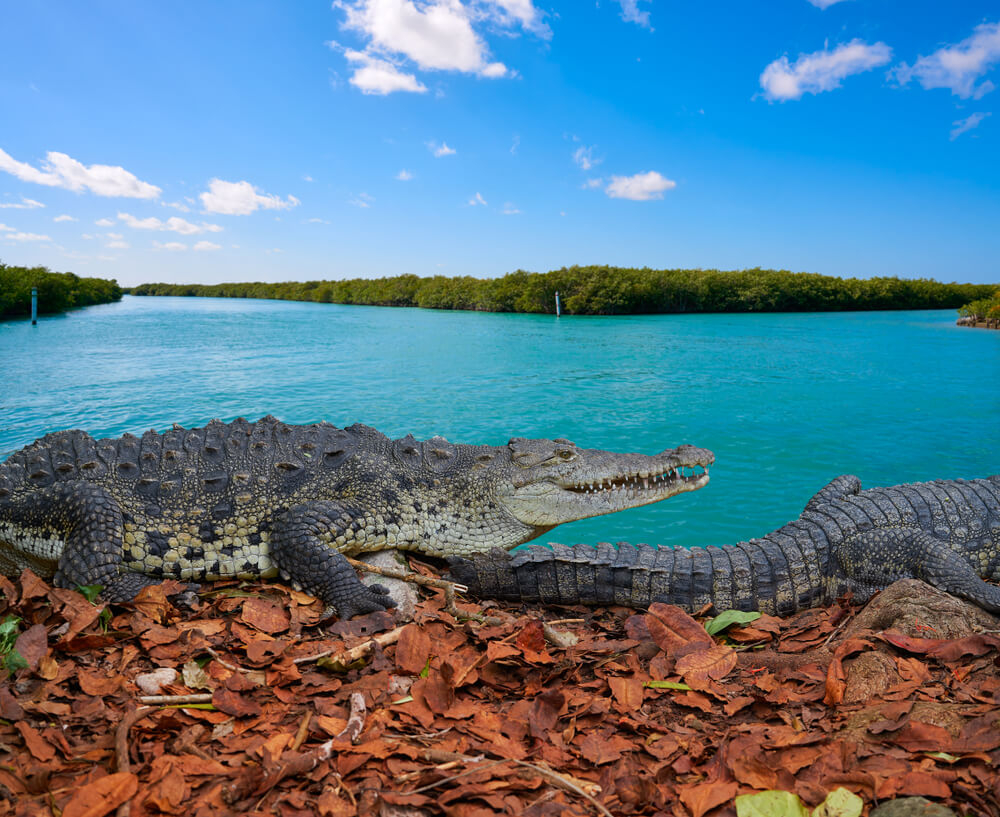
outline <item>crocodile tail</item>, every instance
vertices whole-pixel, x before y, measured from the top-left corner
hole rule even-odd
[[[693,612],[711,604],[718,610],[738,609],[785,615],[827,600],[827,582],[804,564],[800,553],[787,554],[778,542],[767,538],[720,547],[680,548],[601,543],[596,547],[585,545],[532,546],[511,553],[495,549],[469,559],[458,557],[449,558],[451,577],[477,597],[554,604],[620,605],[642,609],[654,602],[674,604]]]

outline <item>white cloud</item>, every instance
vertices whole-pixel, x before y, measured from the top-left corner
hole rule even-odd
[[[621,18],[627,22],[632,22],[644,27],[651,29],[650,20],[650,11],[640,10],[639,3],[646,0],[618,0],[621,10]]]
[[[328,225],[332,223],[327,220],[315,217],[307,220],[307,223],[312,223]]]
[[[469,206],[478,206],[476,205],[486,206],[487,204],[486,200],[482,196],[479,192],[476,192],[474,196],[468,202]]]
[[[572,156],[575,163],[584,171],[590,170],[593,166],[600,163],[602,159],[593,157],[593,152],[597,146],[580,146],[574,152]]]
[[[221,245],[205,240],[200,240],[193,247],[193,251],[213,251],[221,249]]]
[[[26,209],[45,208],[44,204],[35,200],[26,198],[22,196],[20,203],[0,203],[0,209]]]
[[[117,240],[121,240],[125,238],[123,234],[109,232],[106,235],[107,238]]]
[[[116,239],[108,242],[105,246],[111,249],[128,249],[130,245],[126,242],[121,240]]]
[[[443,142],[439,144],[434,141],[426,142],[428,149],[432,152],[434,156],[439,158],[450,155],[454,155],[457,151]]]
[[[976,112],[963,119],[953,122],[953,128],[950,133],[950,140],[954,140],[963,134],[978,127],[985,118],[992,114],[989,112]]]
[[[182,251],[187,250],[187,245],[177,242],[170,242],[162,243],[158,241],[153,241],[153,247],[158,250],[173,251]]]
[[[844,0],[807,0],[814,6],[824,10]]]
[[[315,181],[315,179],[309,175],[305,175],[301,178],[303,178],[303,180],[310,183]]]
[[[195,224],[178,217],[171,217],[164,222],[154,216],[143,219],[139,219],[127,213],[119,212],[117,218],[133,229],[164,231],[170,231],[185,235],[190,235],[208,232],[220,232],[224,229],[219,225],[203,222],[199,224]]]
[[[858,38],[831,51],[826,50],[800,55],[795,62],[790,64],[786,55],[766,66],[760,77],[760,84],[769,100],[788,100],[799,99],[805,93],[817,94],[840,87],[841,80],[851,75],[864,72],[889,62],[892,53],[890,47],[881,42],[869,45]]]
[[[400,71],[395,65],[387,60],[375,57],[368,53],[347,49],[345,55],[349,61],[359,64],[348,82],[366,94],[385,95],[399,91],[423,93],[428,89],[412,74]]]
[[[519,134],[514,134],[512,139],[512,143],[510,149],[510,153],[515,156],[520,144],[520,138]]]
[[[88,167],[64,153],[49,151],[40,169],[14,159],[0,148],[0,169],[15,176],[23,181],[68,189],[78,193],[88,189],[99,196],[150,199],[157,198],[161,192],[160,188],[140,180],[122,167],[95,164]]]
[[[296,206],[301,202],[295,197],[290,195],[284,200],[279,196],[260,192],[247,181],[229,182],[214,178],[209,182],[209,191],[199,194],[204,210],[207,212],[231,215],[247,215],[259,209],[288,209]]]
[[[506,68],[500,63],[488,61],[489,49],[473,28],[470,9],[457,0],[433,0],[418,5],[410,0],[335,0],[334,5],[345,13],[344,28],[361,33],[370,40],[366,50],[384,54],[400,54],[411,60],[424,70],[442,70],[476,74],[494,78],[506,74]],[[506,7],[524,7],[524,3],[498,3],[512,15]]]
[[[403,169],[394,177],[400,181],[408,181],[414,179],[414,174],[407,170]]]
[[[586,180],[581,186],[584,189],[595,189],[600,187],[603,183],[603,178],[591,178]]]
[[[115,223],[113,219],[107,218],[103,218],[94,222],[96,226],[108,227],[112,227]]]
[[[181,202],[161,202],[163,206],[172,208],[182,212],[190,212],[190,208],[185,204]]]
[[[915,77],[924,89],[945,88],[961,98],[980,98],[995,88],[993,82],[987,80],[976,86],[976,81],[1000,60],[1000,22],[979,24],[971,36],[957,44],[944,47],[927,56],[921,56],[912,67],[904,63],[895,69],[894,74],[902,84],[906,84]]]
[[[0,223],[0,231],[15,231],[15,228],[9,226],[2,223]]]
[[[494,12],[494,19],[504,25],[512,25],[516,22],[526,30],[546,39],[551,37],[551,29],[542,19],[542,14],[533,4],[532,0],[486,0],[485,8],[487,13]]]
[[[67,214],[63,214],[53,218],[54,222],[75,222],[79,220]]]
[[[49,241],[53,240],[49,236],[40,234],[15,231],[16,232],[9,232],[12,228],[1,225],[7,232],[1,237],[5,240],[24,242],[30,242]]]
[[[369,208],[375,200],[375,198],[366,192],[361,192],[353,199],[349,201],[349,203],[360,208]]]
[[[503,215],[514,215],[522,213],[513,203],[507,202],[504,205],[502,212]]]
[[[605,189],[606,194],[612,198],[620,198],[638,201],[645,201],[663,198],[663,192],[675,188],[677,183],[666,178],[656,171],[640,172],[632,176],[612,176],[609,183]]]

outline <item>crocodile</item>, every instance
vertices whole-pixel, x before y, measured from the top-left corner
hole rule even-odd
[[[828,604],[849,593],[854,602],[863,602],[898,579],[915,578],[1000,614],[1000,588],[983,580],[1000,581],[1000,475],[979,479],[939,480],[863,490],[857,476],[841,475],[811,498],[799,517],[760,538],[731,545],[686,548],[620,544],[530,546],[510,554],[496,551],[467,558],[459,555],[450,559],[450,575],[480,597],[559,604],[613,604],[641,608],[659,600],[694,612],[711,605],[720,610],[758,611],[784,616],[810,607]]]
[[[25,567],[63,587],[99,585],[105,601],[130,601],[143,587],[170,578],[188,582],[279,576],[325,603],[325,612],[345,618],[394,606],[383,585],[363,585],[344,556],[385,549],[412,550],[433,556],[454,556],[518,546],[565,522],[639,506],[704,487],[713,453],[686,444],[651,456],[581,448],[566,439],[511,439],[506,446],[452,444],[441,437],[391,439],[360,423],[343,429],[327,424],[287,425],[270,416],[257,421],[210,422],[203,427],[96,440],[81,429],[48,434],[0,463],[0,573],[17,576]]]

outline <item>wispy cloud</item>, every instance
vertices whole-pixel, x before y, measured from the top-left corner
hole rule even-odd
[[[766,66],[760,77],[760,84],[767,99],[782,101],[799,99],[806,93],[816,94],[840,87],[842,80],[849,76],[871,70],[890,61],[892,50],[884,43],[867,44],[857,38],[832,50],[824,50],[800,55],[794,63],[790,63],[786,55]]]
[[[612,176],[609,183],[605,189],[606,194],[612,198],[619,198],[637,201],[646,201],[663,198],[664,192],[676,187],[676,182],[666,178],[656,171],[648,171],[629,176]]]
[[[158,187],[142,181],[122,167],[97,164],[86,166],[64,153],[50,151],[39,168],[16,160],[0,148],[0,169],[26,182],[67,189],[77,192],[88,190],[99,196],[150,199],[157,198],[162,190]]]
[[[45,208],[44,204],[35,200],[23,197],[19,203],[0,203],[0,209],[28,209]]]
[[[386,59],[376,57],[369,53],[348,49],[344,53],[347,59],[358,66],[348,81],[365,94],[380,95],[387,95],[394,92],[404,92],[423,93],[428,90],[413,74],[400,71],[396,65]]]
[[[572,155],[573,160],[582,170],[586,171],[590,170],[593,166],[600,163],[602,159],[594,157],[593,153],[597,146],[579,146]]]
[[[617,0],[621,8],[621,17],[623,21],[635,23],[643,27],[652,29],[650,19],[650,12],[646,10],[641,10],[639,6],[639,2],[647,2],[650,0]]]
[[[349,201],[350,204],[363,209],[370,208],[375,201],[375,197],[365,192],[361,192],[354,198]]]
[[[840,2],[843,2],[843,0],[807,0],[814,6],[824,10]]]
[[[205,240],[201,240],[194,244],[192,249],[195,251],[215,251],[221,249],[221,245]]]
[[[414,174],[404,168],[396,174],[395,178],[400,181],[408,181],[414,179]]]
[[[110,227],[114,226],[115,222],[109,218],[102,218],[93,222],[97,226],[106,227]]]
[[[950,133],[950,140],[954,141],[961,135],[978,127],[991,113],[989,112],[976,112],[965,118],[953,122],[953,127]]]
[[[53,221],[57,223],[66,222],[74,222],[78,221],[78,219],[67,214],[61,214],[61,215],[54,217]]]
[[[314,217],[307,220],[307,223],[312,223],[328,225],[332,223],[328,220],[322,219],[323,218]]]
[[[0,230],[4,231],[0,235],[0,239],[8,241],[25,242],[43,242],[52,240],[48,235],[33,233],[17,231],[5,225],[0,225]]]
[[[185,235],[192,235],[207,232],[220,232],[224,229],[220,225],[204,222],[195,224],[178,217],[171,217],[165,221],[152,217],[140,219],[128,213],[118,212],[117,218],[132,229],[162,231],[170,231]]]
[[[232,215],[248,215],[259,209],[287,209],[297,206],[300,202],[296,197],[289,195],[285,200],[279,196],[260,192],[249,181],[229,182],[214,178],[209,183],[209,190],[200,194],[200,199],[205,212]]]
[[[516,215],[522,213],[513,203],[507,202],[503,205],[502,215]]]
[[[474,196],[469,199],[468,204],[470,206],[486,206],[487,202],[479,192],[476,192]]]
[[[433,140],[426,143],[427,146],[434,156],[438,158],[456,154],[456,150],[450,147],[444,142],[440,143],[440,144]]]
[[[179,242],[168,242],[164,243],[157,241],[153,241],[153,247],[158,250],[169,251],[184,251],[188,249],[187,245]]]
[[[976,86],[976,81],[1000,61],[1000,22],[980,24],[969,37],[954,45],[942,47],[928,56],[921,56],[912,67],[904,63],[897,67],[893,73],[901,84],[906,84],[915,79],[926,89],[944,88],[961,98],[980,98],[996,88],[994,83],[988,79]]]

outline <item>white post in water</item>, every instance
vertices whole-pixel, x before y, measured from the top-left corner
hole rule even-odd
[[[558,318],[561,314],[561,309],[559,293],[557,290],[555,293],[555,303],[556,315]]]
[[[37,325],[37,288],[33,286],[31,293],[31,319],[32,325]]]

